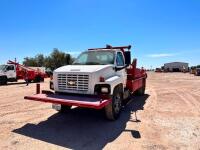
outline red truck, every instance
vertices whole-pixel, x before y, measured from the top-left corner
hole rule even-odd
[[[61,112],[71,109],[72,106],[76,106],[97,109],[104,109],[106,117],[110,120],[116,120],[120,115],[121,110],[124,100],[128,99],[131,95],[135,93],[142,96],[145,92],[146,82],[147,75],[145,70],[136,68],[137,61],[138,60],[134,59],[131,64],[131,46],[125,46],[113,47],[108,45],[104,48],[95,48],[89,49],[79,55],[72,65],[63,66],[53,71],[53,79],[50,83],[50,87],[51,91],[42,91],[40,94],[40,88],[38,83],[36,92],[37,91],[35,95],[27,96],[24,97],[25,99],[30,100],[52,103],[53,108]]]
[[[7,84],[7,82],[15,82],[19,79],[24,79],[25,81],[26,77],[30,83],[32,81],[37,82],[44,81],[45,76],[46,76],[45,72],[40,69],[39,68],[35,69],[28,67],[25,66],[18,63],[14,61],[10,61],[10,59],[7,64],[3,65],[0,65],[0,84],[4,84],[3,85]]]

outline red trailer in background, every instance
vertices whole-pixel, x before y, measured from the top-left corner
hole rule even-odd
[[[36,68],[38,69],[33,69],[31,68],[20,64],[15,61],[13,61],[9,60],[6,65],[1,65],[0,68],[0,84],[7,84],[7,82],[15,82],[19,80],[20,79],[24,79],[24,80],[28,79],[29,82],[39,82],[44,81],[45,76],[46,78],[46,73],[40,69],[40,67]]]
[[[39,68],[41,67],[36,68],[38,69],[33,69],[30,67],[28,67],[24,65],[22,65],[16,62],[14,62],[10,60],[9,59],[8,64],[9,64],[15,65],[16,67],[16,71],[17,79],[25,79],[26,73],[28,74],[28,78],[29,82],[33,81],[35,82],[39,82],[44,81],[45,76],[46,78],[46,73],[40,69]]]

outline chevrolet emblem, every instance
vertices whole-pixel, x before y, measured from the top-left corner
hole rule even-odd
[[[68,83],[67,81],[68,85],[76,85],[76,81],[68,81]]]

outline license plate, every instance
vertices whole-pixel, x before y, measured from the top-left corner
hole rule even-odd
[[[61,110],[61,104],[52,104],[52,108],[58,111]]]

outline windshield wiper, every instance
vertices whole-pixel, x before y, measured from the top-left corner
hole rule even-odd
[[[87,62],[83,64],[83,63],[73,63],[73,65],[102,65],[102,64],[98,63],[98,62]],[[104,65],[104,64],[103,65]]]
[[[82,65],[84,64],[78,63],[74,63],[71,65]]]
[[[96,62],[87,62],[86,65],[100,65],[100,63]]]

